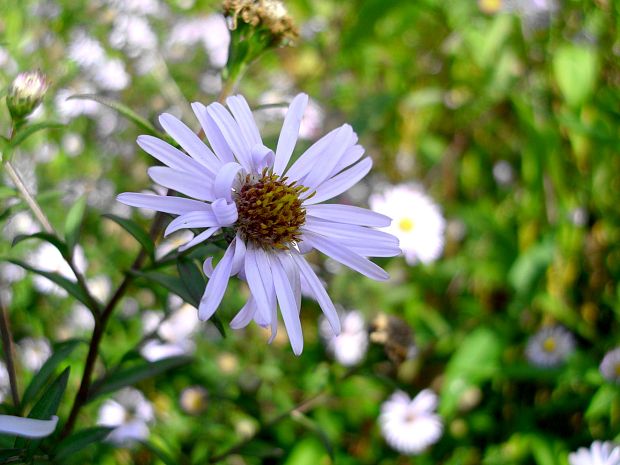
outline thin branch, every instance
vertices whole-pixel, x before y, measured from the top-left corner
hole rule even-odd
[[[4,302],[0,295],[0,334],[2,341],[4,356],[9,379],[10,387],[13,403],[16,409],[19,407],[19,398],[16,373],[14,362],[14,345],[7,312]]]

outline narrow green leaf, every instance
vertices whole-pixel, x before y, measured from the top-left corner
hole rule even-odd
[[[60,239],[55,235],[44,232],[37,232],[37,233],[26,235],[28,234],[22,234],[18,235],[13,239],[12,246],[14,246],[23,241],[30,239],[39,239],[47,242],[51,244],[56,247],[63,256],[66,257],[68,253],[68,249],[66,244]]]
[[[111,214],[104,214],[102,216],[115,222],[129,233],[141,244],[152,260],[154,259],[155,247],[154,243],[149,234],[140,227],[137,223],[130,219],[124,218]]]
[[[105,439],[114,428],[100,426],[85,429],[77,432],[69,436],[59,443],[55,450],[54,454],[55,460],[63,460],[82,450],[92,444],[97,443]]]
[[[65,341],[57,345],[52,356],[48,358],[37,374],[32,379],[25,391],[21,403],[21,410],[36,397],[39,392],[52,376],[58,365],[64,361],[75,349],[83,341],[74,339],[72,340]]]
[[[33,407],[28,416],[29,418],[49,420],[51,416],[56,414],[61,400],[66,388],[70,372],[70,367],[67,367],[56,379],[43,394],[39,400]],[[30,440],[23,438],[18,438],[15,443],[15,447],[26,447],[30,450],[36,448],[40,440]]]
[[[0,186],[0,199],[4,199],[12,197],[17,197],[18,195],[17,191],[13,188],[6,186]]]
[[[178,465],[178,461],[171,457],[168,453],[164,451],[159,447],[155,445],[151,442],[143,440],[138,441],[147,449],[166,465]]]
[[[18,147],[22,143],[28,138],[37,132],[46,129],[57,129],[65,127],[63,124],[56,122],[44,121],[37,123],[31,124],[24,127],[15,134],[10,142],[12,148]]]
[[[199,302],[205,290],[206,282],[202,274],[196,265],[194,261],[186,258],[179,258],[177,262],[177,268],[182,282],[188,292],[196,302]]]
[[[132,386],[139,382],[156,376],[174,368],[187,364],[192,361],[192,357],[182,356],[172,357],[153,362],[144,362],[112,372],[105,377],[94,382],[92,386],[88,400],[91,401],[104,394],[116,391],[126,386]]]
[[[325,432],[315,421],[299,412],[293,412],[291,418],[309,431],[317,435],[332,460],[335,460],[334,454],[334,450],[332,442]]]
[[[66,278],[65,278],[57,273],[40,270],[20,260],[7,258],[3,258],[0,260],[10,262],[23,268],[29,271],[45,277],[64,289],[71,295],[77,299],[89,308],[91,308],[88,297],[80,286]]]
[[[65,240],[69,251],[72,251],[77,242],[79,235],[85,211],[86,207],[86,196],[83,196],[72,206],[67,215],[64,228]]]
[[[162,134],[148,121],[123,104],[100,95],[92,94],[79,94],[68,97],[68,99],[74,99],[93,100],[114,110],[133,122],[138,126],[150,134],[162,137]]]

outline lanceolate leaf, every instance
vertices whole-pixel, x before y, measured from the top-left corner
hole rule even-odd
[[[65,230],[65,239],[69,251],[72,251],[77,242],[83,219],[86,207],[86,197],[84,196],[79,199],[71,208],[68,213],[66,218],[64,232]]]
[[[46,129],[57,129],[65,127],[63,124],[56,122],[45,121],[41,122],[32,124],[25,126],[14,135],[10,142],[12,147],[17,147],[32,135],[39,131]]]
[[[22,261],[15,259],[10,259],[4,258],[3,260],[17,265],[27,270],[45,277],[53,282],[62,288],[89,308],[91,304],[85,292],[74,282],[62,276],[57,273],[40,270]]]
[[[103,217],[110,219],[119,225],[133,236],[142,246],[151,258],[152,260],[154,257],[155,247],[153,241],[147,232],[142,229],[137,223],[132,220],[111,214],[104,214]]]
[[[55,246],[64,257],[66,257],[68,253],[68,249],[66,244],[60,239],[55,235],[44,232],[38,232],[31,235],[23,234],[18,235],[13,239],[12,246],[29,239],[38,239],[43,240]]]
[[[78,340],[68,340],[57,345],[52,356],[47,360],[36,375],[32,379],[25,391],[21,403],[21,410],[36,397],[39,392],[52,376],[57,367],[69,356],[82,341]]]
[[[177,262],[177,266],[181,280],[183,284],[195,302],[199,302],[205,289],[206,283],[202,274],[196,265],[195,262],[190,259],[184,258],[179,258]]]
[[[93,443],[98,443],[105,439],[114,428],[101,426],[84,429],[69,436],[59,443],[55,450],[54,457],[59,461],[70,457]]]
[[[69,99],[74,99],[93,100],[116,111],[150,134],[162,137],[162,136],[151,123],[120,102],[115,101],[106,97],[94,94],[79,94],[69,97]]]
[[[94,382],[90,391],[89,402],[104,394],[116,391],[126,386],[132,386],[143,380],[154,377],[171,369],[187,364],[192,361],[192,357],[182,356],[177,357],[172,357],[154,362],[144,362],[125,368],[123,368],[109,374],[105,377]]]

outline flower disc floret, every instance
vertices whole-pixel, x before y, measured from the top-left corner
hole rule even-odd
[[[265,169],[260,177],[254,180],[252,175],[246,175],[245,182],[235,196],[235,201],[238,213],[238,220],[236,226],[237,231],[243,239],[265,249],[277,248],[282,249],[288,248],[292,243],[299,243],[301,234],[300,227],[304,225],[306,215],[300,196],[309,189],[294,182],[287,184],[287,177],[281,178],[277,175],[269,172]]]

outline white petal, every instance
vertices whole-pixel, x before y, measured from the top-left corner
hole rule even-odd
[[[220,226],[229,226],[237,221],[238,215],[236,205],[234,202],[227,203],[224,198],[217,198],[212,204],[213,213],[217,219]]]
[[[272,311],[272,304],[269,298],[270,288],[273,287],[269,262],[265,262],[264,254],[260,254],[259,250],[253,246],[248,246],[246,250],[245,261],[245,272],[247,283],[254,298],[259,312],[264,315],[271,315]]]
[[[193,211],[188,213],[187,213],[180,216],[171,221],[164,232],[164,237],[165,237],[181,229],[199,228],[203,228],[217,226],[221,226],[213,212],[205,211]]]
[[[334,176],[341,171],[359,160],[364,154],[365,150],[362,146],[358,145],[351,145],[346,151],[343,155],[338,162],[330,175],[330,177]]]
[[[191,104],[193,110],[201,124],[207,138],[217,157],[224,163],[234,162],[235,160],[233,153],[217,125],[211,116],[208,114],[207,109],[202,103],[196,102]]]
[[[244,97],[240,95],[236,95],[227,98],[226,102],[230,110],[238,124],[241,130],[241,134],[245,141],[248,147],[252,147],[257,144],[262,144],[262,140],[251,111]]]
[[[194,132],[174,116],[164,112],[159,119],[160,123],[167,133],[176,140],[189,155],[201,164],[214,176],[221,166],[221,162],[205,144],[200,139]]]
[[[139,193],[122,193],[117,196],[117,200],[124,204],[136,207],[150,209],[167,213],[175,214],[179,215],[193,211],[211,211],[211,207],[209,204],[195,200],[172,196],[163,196]]]
[[[217,125],[228,145],[231,149],[239,162],[248,172],[251,171],[251,166],[250,149],[240,137],[240,127],[225,107],[217,102],[210,104],[207,108],[207,113]]]
[[[204,321],[209,319],[217,309],[221,302],[227,287],[231,272],[233,255],[235,247],[233,241],[229,246],[221,260],[215,268],[208,282],[204,293],[201,299],[199,307],[199,319]]]
[[[205,178],[199,179],[184,172],[176,171],[167,167],[152,167],[148,169],[148,174],[153,181],[163,186],[199,200],[206,200],[211,201],[215,199],[212,189],[212,181]]]
[[[287,166],[292,154],[298,138],[299,130],[304,112],[308,102],[308,98],[307,94],[301,93],[294,98],[289,107],[282,127],[278,141],[275,157],[274,170],[275,174],[282,174]]]
[[[372,160],[369,158],[365,158],[354,166],[327,180],[318,187],[314,196],[304,202],[305,205],[309,205],[316,204],[334,197],[344,192],[354,185],[367,175],[372,166]]]
[[[230,323],[230,327],[234,329],[239,329],[244,327],[248,325],[253,318],[256,312],[256,304],[254,299],[251,295],[246,303],[237,314]]]
[[[305,186],[314,189],[326,180],[330,175],[350,144],[351,139],[354,134],[351,125],[345,124],[339,128],[334,137],[333,142],[330,146],[329,156],[324,156],[320,158],[315,166],[301,182]]]
[[[316,165],[319,159],[329,150],[333,140],[340,128],[336,128],[318,140],[301,155],[286,172],[286,175],[290,181],[296,181],[307,175]]]
[[[220,231],[220,227],[211,227],[202,232],[194,237],[193,239],[179,247],[179,251],[182,252],[196,245],[205,241],[215,234]]]
[[[50,420],[44,420],[27,418],[9,415],[0,415],[0,433],[14,435],[29,438],[41,438],[46,437],[52,434],[57,426],[58,420],[58,416],[52,416]]]
[[[216,176],[213,189],[216,197],[225,199],[229,202],[232,202],[232,189],[237,175],[242,168],[241,165],[235,162],[230,162],[225,164],[224,164]]]
[[[274,286],[280,309],[288,335],[293,351],[296,355],[300,355],[303,349],[303,336],[298,307],[297,309],[295,294],[288,277],[286,274],[280,259],[281,253],[272,255],[274,258],[271,263],[271,269],[273,274]]]
[[[142,135],[137,138],[137,142],[140,147],[155,158],[171,168],[180,171],[190,173],[195,176],[196,174],[200,173],[211,178],[211,173],[204,166],[188,156],[184,153],[164,141],[152,136],[146,135]]]

